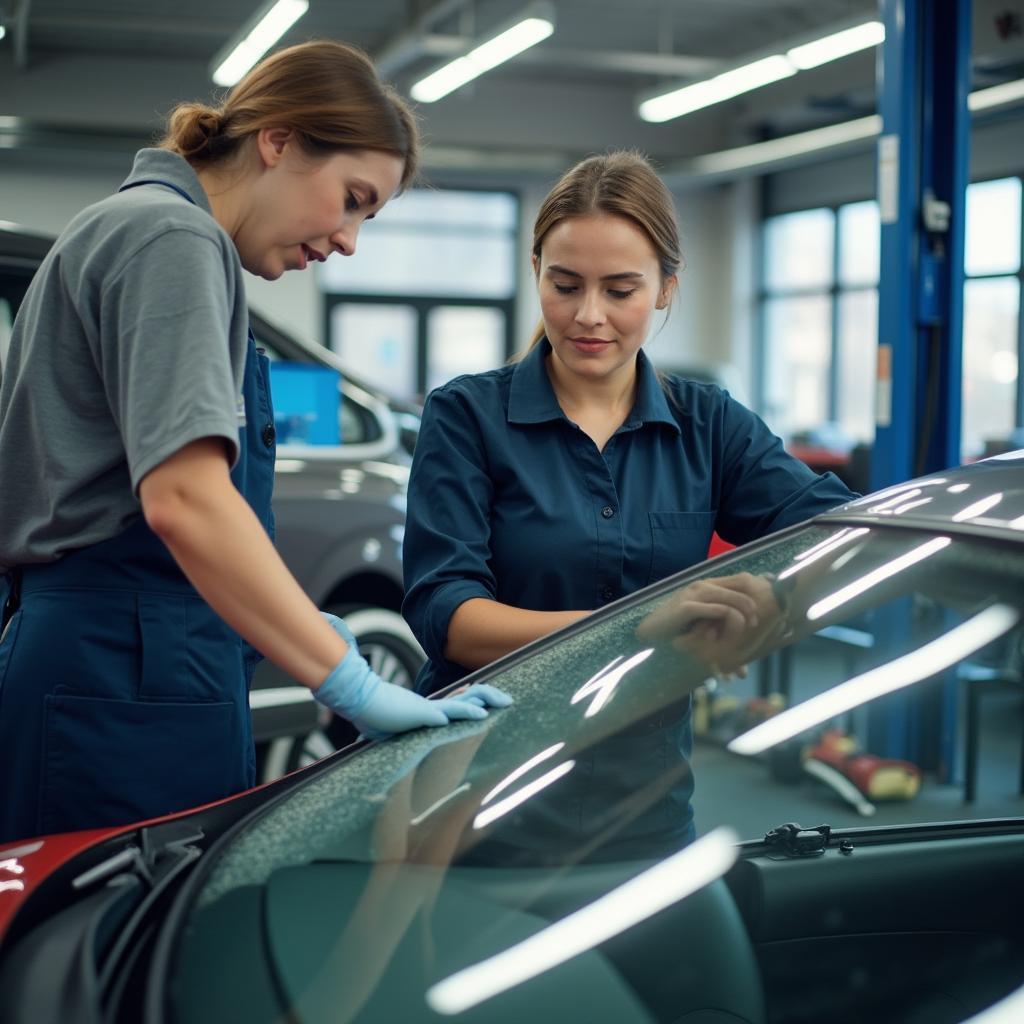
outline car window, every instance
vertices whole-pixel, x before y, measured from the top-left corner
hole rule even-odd
[[[957,817],[992,814],[989,804],[964,809],[959,781],[923,781],[915,765],[880,748],[857,755],[856,744],[911,742],[921,714],[940,715],[977,676],[1020,676],[1024,558],[1017,545],[945,533],[835,522],[798,528],[657,585],[498,665],[489,679],[515,697],[515,705],[481,722],[423,731],[370,747],[315,779],[243,832],[213,867],[192,911],[178,991],[204,992],[207,950],[238,924],[231,909],[251,898],[265,909],[270,961],[285,975],[288,998],[317,1004],[303,1020],[360,1019],[429,1019],[430,991],[400,1009],[382,1010],[396,987],[408,991],[409,960],[424,956],[422,928],[433,929],[428,947],[444,957],[443,975],[461,978],[490,949],[504,949],[617,892],[662,864],[673,864],[677,881],[707,864],[672,859],[707,847],[724,826],[745,840],[809,815],[832,825],[946,820],[955,800]],[[689,616],[738,579],[759,605],[758,625],[726,636]],[[602,968],[581,958],[579,983],[604,1000],[624,999],[619,1020],[647,1020]],[[491,929],[479,942],[460,941],[459,917]],[[177,1020],[197,1020],[198,1003],[181,998]],[[317,917],[317,939],[309,938],[309,913],[326,905],[335,909]],[[1022,802],[998,796],[1000,813],[1021,813]],[[725,758],[742,770],[719,771]]]
[[[381,430],[376,415],[354,396],[343,392],[338,410],[341,445],[364,444],[378,440],[381,436]],[[286,356],[271,342],[261,334],[256,337],[258,347],[265,353],[272,363],[282,361],[304,361],[291,354]]]

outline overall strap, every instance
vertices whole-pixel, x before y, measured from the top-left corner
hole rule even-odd
[[[177,193],[191,204],[196,205],[194,199],[183,189],[174,183],[160,179],[146,179],[129,183],[120,187],[118,191],[122,192],[132,188],[144,185],[159,185],[170,189]]]

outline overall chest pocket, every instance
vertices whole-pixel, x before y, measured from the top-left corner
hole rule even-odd
[[[651,537],[651,559],[648,583],[660,580],[706,559],[714,527],[715,512],[688,512],[662,511],[649,513]]]

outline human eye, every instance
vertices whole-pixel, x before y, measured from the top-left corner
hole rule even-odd
[[[613,298],[623,300],[628,298],[635,293],[636,289],[623,290],[617,289],[609,289],[609,293]]]
[[[553,287],[557,293],[565,295],[570,294],[576,290],[575,285],[562,284],[557,282],[553,282]]]
[[[360,207],[361,203],[360,199],[352,192],[348,192],[345,207],[349,211],[355,211]]]

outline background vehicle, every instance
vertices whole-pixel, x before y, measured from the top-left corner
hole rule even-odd
[[[49,875],[43,862],[48,841],[0,854],[0,865],[23,889],[0,892],[0,912],[19,906],[0,947],[0,1022],[91,1020],[202,1024],[207,1021],[431,1021],[758,1022],[960,1022],[1011,994],[1023,983],[1024,818],[1016,757],[964,804],[957,774],[929,768],[916,795],[873,792],[866,774],[850,774],[866,791],[855,801],[814,772],[779,773],[771,754],[799,743],[805,765],[819,756],[823,729],[870,737],[874,718],[890,738],[913,742],[915,715],[902,712],[955,686],[971,698],[979,681],[1019,681],[1024,618],[1024,452],[889,489],[655,584],[473,674],[510,692],[517,702],[485,719],[354,747],[267,788],[158,826],[78,839],[87,849]],[[774,713],[743,722],[723,745],[698,740],[691,757],[665,747],[716,677],[745,669],[747,678],[717,685],[754,694],[784,655],[788,698]],[[680,602],[698,600],[703,581],[747,573],[766,600],[758,624],[718,647],[698,630],[669,629]],[[870,796],[873,827],[863,827]]]
[[[272,359],[330,367],[341,374],[339,412],[341,445],[323,448],[279,445],[274,498],[278,550],[298,581],[321,608],[346,617],[371,665],[388,681],[409,686],[423,660],[423,652],[399,613],[402,593],[401,553],[409,456],[415,441],[415,409],[398,403],[403,425],[398,424],[389,398],[352,380],[336,356],[325,348],[300,341],[253,312],[250,322],[258,343]],[[355,738],[347,723],[329,716],[310,698],[308,690],[285,678],[274,666],[264,663],[258,669],[251,696],[260,779],[272,778],[323,755]],[[0,362],[5,354],[12,322],[34,272],[53,240],[0,221]]]

